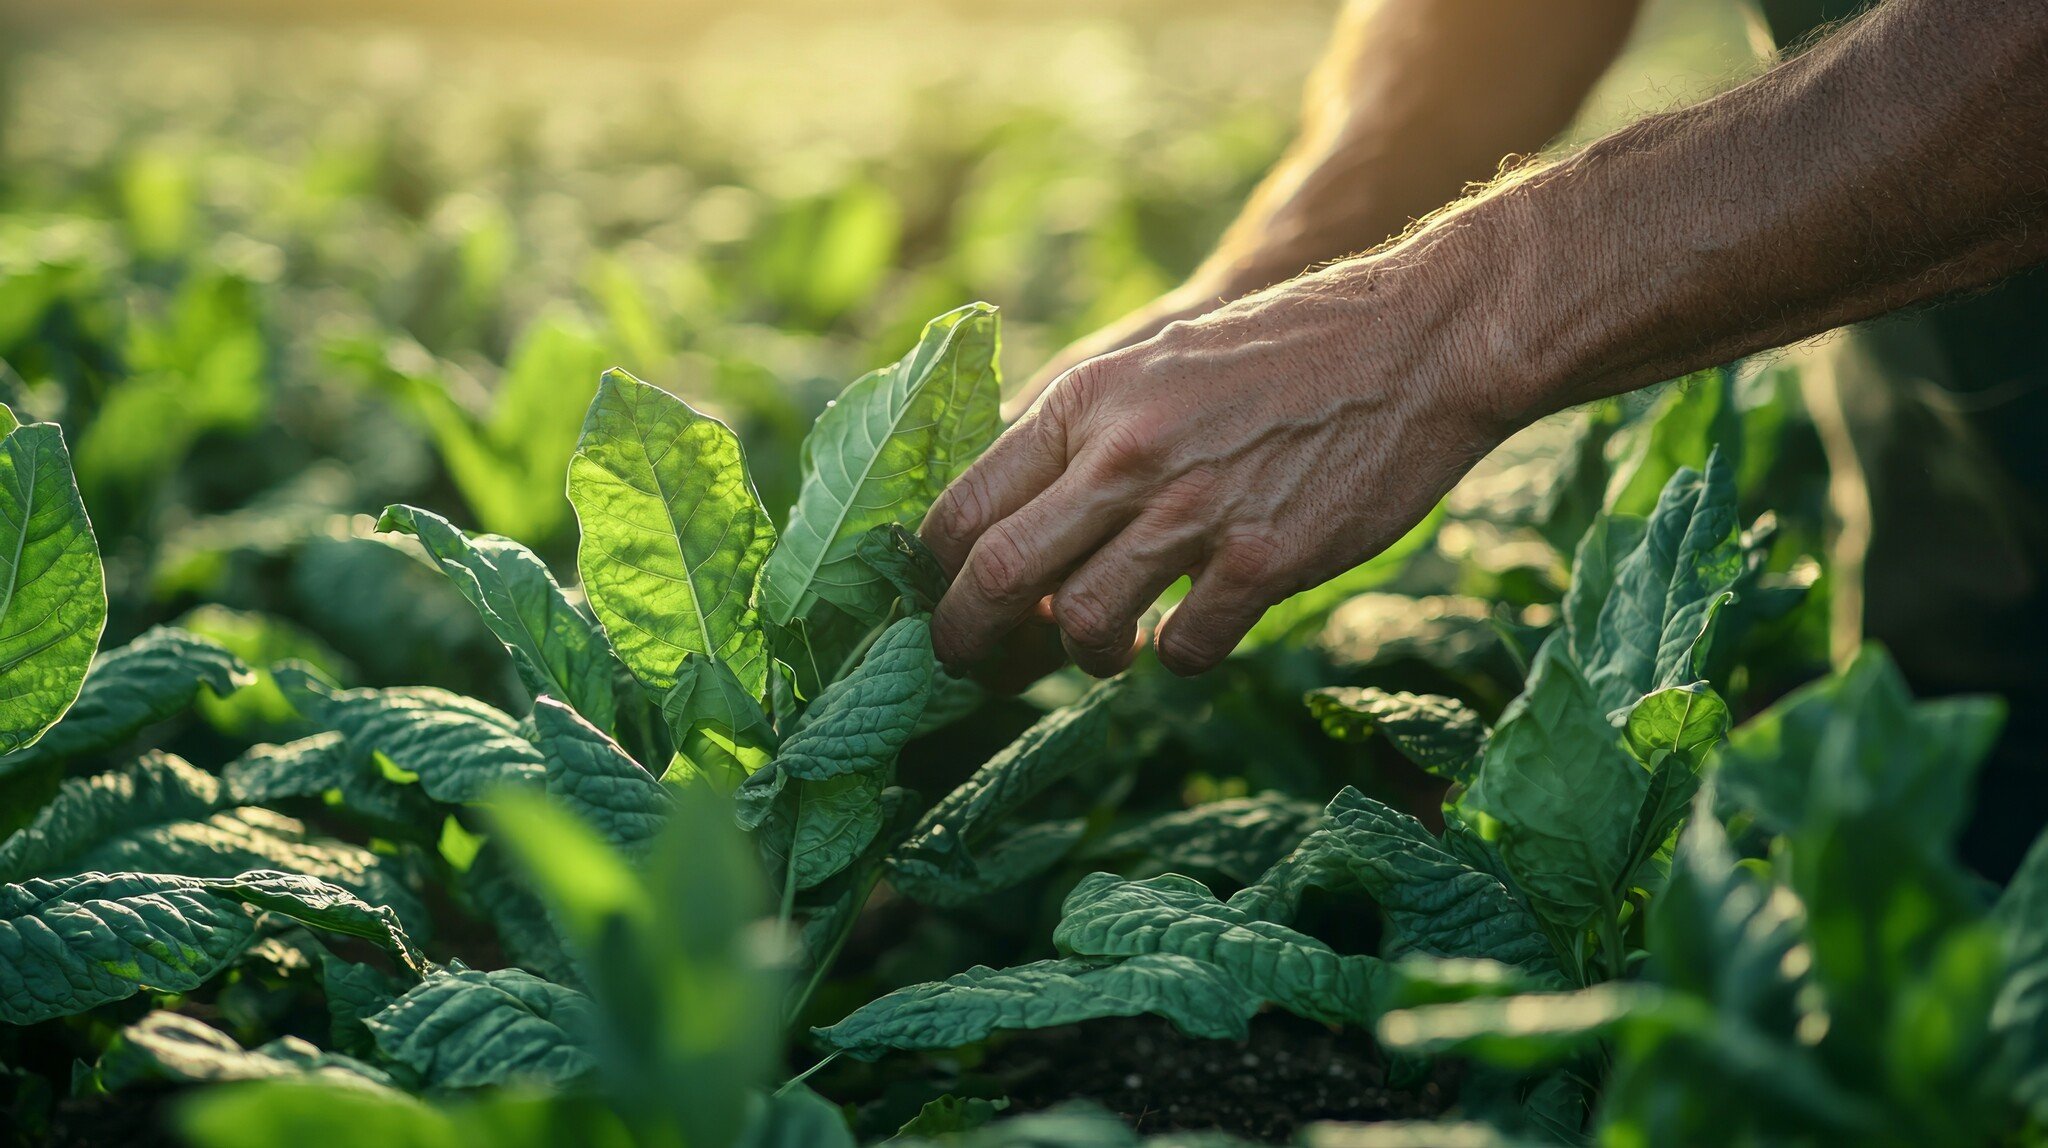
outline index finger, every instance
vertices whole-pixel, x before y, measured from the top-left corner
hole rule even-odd
[[[1064,430],[1042,407],[1003,433],[992,446],[940,495],[925,516],[918,533],[951,575],[957,575],[982,535],[1048,488],[1064,471],[1068,461]]]

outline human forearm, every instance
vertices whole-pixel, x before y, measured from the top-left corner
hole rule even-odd
[[[1501,412],[1517,421],[1989,282],[2048,257],[2048,4],[1895,0],[1806,55],[1706,104],[1641,123],[1474,205],[1465,219],[1476,258],[1496,261],[1474,273],[1486,281],[1494,312],[1484,335],[1502,371]]]
[[[1298,138],[1250,199],[1213,254],[1190,279],[1189,290],[1214,298],[1241,295],[1376,245],[1458,195],[1467,184],[1492,178],[1504,156],[1541,147],[1564,126],[1625,39],[1637,0],[1578,0],[1562,5],[1503,5],[1491,0],[1367,0],[1346,6],[1329,51],[1308,83]]]

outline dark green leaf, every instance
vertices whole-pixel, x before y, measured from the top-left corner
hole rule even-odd
[[[516,720],[484,703],[432,687],[336,690],[299,667],[283,666],[273,671],[278,683],[301,713],[319,726],[343,733],[353,762],[373,761],[378,754],[398,769],[418,776],[420,787],[436,801],[473,804],[506,785],[540,783],[547,770],[542,753],[521,734]]]
[[[98,1082],[112,1092],[140,1083],[204,1084],[265,1079],[313,1077],[336,1086],[382,1091],[392,1084],[389,1074],[349,1056],[325,1052],[300,1038],[285,1036],[253,1049],[245,1049],[233,1037],[197,1019],[159,1009],[121,1030],[102,1054],[97,1065]]]
[[[95,659],[75,702],[61,721],[33,746],[0,760],[0,772],[40,762],[66,760],[118,747],[147,726],[166,719],[190,706],[203,687],[222,698],[255,681],[252,673],[239,659],[213,642],[180,629],[158,625],[128,644]]]
[[[489,972],[452,968],[431,975],[381,1011],[364,1019],[383,1055],[413,1071],[427,1088],[462,1089],[524,1081],[561,1087],[589,1073],[596,1065],[586,1046],[592,1020],[592,1003],[582,994],[514,969]]]
[[[1490,731],[1477,713],[1455,698],[1388,691],[1372,687],[1332,687],[1312,691],[1305,697],[1310,710],[1330,736],[1339,740],[1359,740],[1376,729],[1406,758],[1430,773],[1461,784],[1469,784],[1476,773],[1480,751]]]
[[[546,788],[550,795],[599,831],[610,844],[631,850],[644,846],[661,829],[672,806],[671,792],[611,739],[574,710],[550,697],[541,697],[534,708],[535,742],[546,760]]]
[[[913,611],[927,613],[933,610],[948,588],[950,579],[941,563],[917,535],[900,523],[888,523],[873,527],[861,536],[856,551],[860,559],[888,582]]]
[[[1090,843],[1080,854],[1080,860],[1096,862],[1129,859],[1155,871],[1218,875],[1239,885],[1248,885],[1297,846],[1322,821],[1322,807],[1275,792],[1208,803],[1187,810],[1158,815]]]

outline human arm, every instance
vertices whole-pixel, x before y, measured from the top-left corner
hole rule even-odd
[[[949,664],[974,664],[1047,593],[1075,660],[1097,674],[1129,664],[1140,614],[1178,574],[1194,573],[1193,589],[1157,635],[1160,660],[1180,673],[1217,664],[1268,605],[1368,558],[1406,530],[1479,458],[1515,429],[1555,410],[1994,280],[2048,258],[2048,2],[1893,0],[1815,48],[1713,101],[1637,123],[1556,164],[1527,172],[1435,218],[1395,246],[1282,284],[1070,370],[933,508],[925,535],[959,575],[934,619],[934,645]]]
[[[1173,321],[1196,316],[1321,264],[1372,248],[1459,195],[1467,185],[1492,179],[1504,155],[1537,150],[1562,130],[1624,41],[1641,0],[1574,0],[1553,4],[1501,4],[1494,0],[1353,0],[1342,9],[1327,52],[1306,83],[1298,135],[1249,199],[1210,255],[1184,283],[1151,304],[1059,352],[1011,401],[1021,411],[1057,376],[1080,361],[1145,340]]]

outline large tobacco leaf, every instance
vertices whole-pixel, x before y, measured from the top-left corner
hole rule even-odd
[[[897,595],[891,581],[859,557],[861,538],[878,525],[919,523],[934,500],[993,441],[1000,427],[996,308],[978,302],[946,313],[926,325],[917,346],[899,362],[867,374],[847,388],[820,416],[803,444],[804,480],[779,547],[768,560],[762,604],[772,621],[784,626],[804,616],[821,599],[872,625]]]
[[[1221,902],[1201,883],[1174,873],[1136,882],[1099,872],[1083,879],[1067,897],[1053,939],[1062,951],[1083,956],[1128,957],[1165,952],[1193,958],[1224,970],[1246,989],[1301,1016],[1331,1024],[1368,1024],[1384,1006],[1385,965],[1375,956],[1341,956],[1323,942]]]
[[[254,674],[237,657],[209,639],[172,626],[153,627],[126,645],[102,654],[92,664],[73,706],[36,744],[0,760],[0,773],[42,762],[67,760],[116,748],[146,727],[170,717],[190,706],[203,688],[222,698],[254,682]]]
[[[353,761],[372,762],[380,756],[401,771],[417,776],[421,788],[436,801],[461,804],[477,802],[507,785],[539,783],[548,768],[543,754],[521,734],[517,720],[482,702],[433,687],[336,690],[303,668],[286,664],[273,671],[278,684],[302,715],[320,726],[343,734]]]
[[[407,830],[414,836],[437,834],[447,813],[416,785],[399,783],[386,776],[369,756],[351,752],[345,737],[337,731],[327,731],[284,743],[255,745],[222,768],[220,778],[228,802],[237,805],[264,805],[296,799],[320,798],[331,792],[340,795],[342,810],[377,821],[380,831]]]
[[[30,876],[56,877],[81,872],[136,872],[196,877],[231,877],[247,871],[272,869],[304,874],[351,890],[371,903],[389,906],[416,932],[426,930],[428,915],[404,879],[405,866],[355,844],[310,836],[301,822],[258,807],[223,808],[228,796],[218,779],[171,755],[153,752],[120,769],[64,782],[55,798],[26,826],[0,846],[0,881],[18,881]]]
[[[587,1047],[593,1020],[593,1005],[585,995],[516,969],[490,971],[454,968],[431,974],[383,1010],[363,1019],[382,1055],[416,1073],[424,1087],[462,1089],[524,1081],[560,1087],[587,1075],[597,1064]]]
[[[980,965],[942,981],[911,986],[885,995],[832,1026],[813,1030],[821,1042],[860,1059],[874,1059],[891,1050],[947,1049],[975,1042],[998,1030],[1042,1028],[1107,1017],[1151,1013],[1166,1018],[1191,1036],[1242,1040],[1248,1033],[1248,1021],[1261,1005],[1261,998],[1216,966],[1174,954],[1152,953],[1123,960],[1064,957],[1001,970]]]
[[[888,859],[891,881],[900,892],[936,904],[952,904],[982,895],[993,888],[983,875],[988,859],[976,856],[993,838],[1002,819],[1058,781],[1100,759],[1107,751],[1109,704],[1119,685],[1115,680],[1099,684],[1077,702],[1046,715],[929,810],[910,839]]]
[[[9,411],[0,422],[8,430],[0,445],[0,685],[0,755],[29,746],[63,716],[78,695],[106,621],[107,603],[97,542],[77,487],[62,430],[52,423],[18,424]]]
[[[256,936],[257,910],[275,912],[323,930],[374,941],[415,970],[425,964],[390,909],[367,904],[344,889],[308,877],[256,871],[234,878],[205,879],[162,875],[92,873],[56,880],[35,878],[0,888],[0,1021],[21,1025],[80,1012],[151,989],[179,993],[199,986],[234,961]]]
[[[1619,886],[1629,870],[1631,832],[1650,785],[1650,774],[1623,747],[1619,731],[1605,719],[1606,707],[1555,637],[1540,649],[1524,692],[1510,704],[1485,749],[1478,775],[1462,803],[1494,817],[1501,824],[1496,845],[1518,888],[1545,919],[1565,930],[1585,927],[1600,913],[1619,909]]]
[[[569,472],[569,496],[582,528],[577,563],[589,601],[620,659],[657,699],[675,685],[677,668],[690,653],[724,661],[753,697],[765,695],[769,660],[755,601],[756,582],[775,542],[775,530],[754,489],[739,440],[731,429],[657,387],[614,369],[607,372],[590,407]]]
[[[477,609],[490,630],[506,648],[525,686],[534,696],[551,695],[565,701],[601,730],[613,729],[616,705],[610,648],[598,626],[573,606],[541,558],[517,542],[493,535],[468,536],[438,515],[408,505],[388,506],[379,520],[378,529],[408,534],[418,539],[428,558]]]

